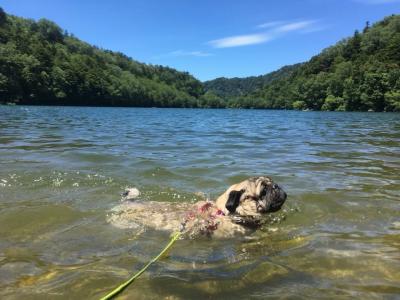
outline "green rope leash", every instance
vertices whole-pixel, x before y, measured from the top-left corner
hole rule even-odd
[[[129,279],[125,282],[120,285],[108,294],[100,299],[101,300],[108,300],[112,298],[120,293],[127,287],[136,279],[143,273],[144,273],[149,266],[154,263],[161,258],[164,253],[178,240],[181,235],[181,232],[177,232],[172,235],[172,236],[170,241],[162,251],[155,257],[150,261],[139,271],[135,274]]]

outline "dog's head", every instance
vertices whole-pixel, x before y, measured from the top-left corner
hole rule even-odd
[[[237,184],[233,185],[223,194],[216,200],[216,205],[228,215],[235,215],[241,217],[255,217],[260,216],[265,213],[275,212],[279,210],[285,202],[287,195],[280,186],[273,182],[272,178],[266,177],[254,177]]]

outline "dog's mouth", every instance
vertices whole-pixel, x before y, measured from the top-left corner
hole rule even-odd
[[[285,201],[286,200],[281,200],[283,201],[277,201],[273,202],[266,206],[267,205],[263,205],[263,203],[257,203],[257,207],[256,208],[258,213],[264,214],[267,213],[273,213],[279,211],[282,207]]]
[[[287,194],[281,189],[279,189],[274,196],[273,200],[271,201],[266,200],[258,201],[256,206],[257,212],[262,213],[271,213],[279,211],[285,202],[287,198]]]

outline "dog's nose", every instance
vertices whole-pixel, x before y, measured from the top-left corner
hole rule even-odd
[[[278,202],[280,203],[281,207],[285,202],[287,198],[287,195],[285,191],[281,190],[280,192],[280,196]]]

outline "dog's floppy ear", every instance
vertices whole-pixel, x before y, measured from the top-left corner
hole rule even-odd
[[[234,190],[229,193],[228,199],[225,205],[225,206],[230,213],[234,213],[239,204],[241,196],[244,192],[244,190],[236,191]]]

